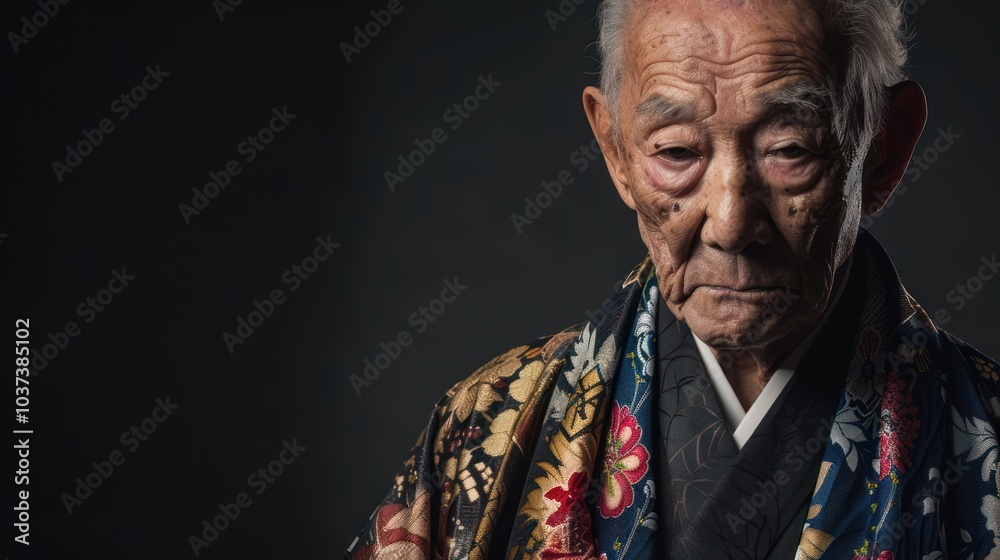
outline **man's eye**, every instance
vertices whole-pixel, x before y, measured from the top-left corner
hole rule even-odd
[[[803,147],[796,145],[790,145],[771,151],[775,154],[787,159],[796,159],[806,155],[810,152]]]
[[[657,153],[657,157],[671,161],[684,161],[694,159],[698,157],[692,150],[682,147],[673,147],[669,148],[666,148]]]

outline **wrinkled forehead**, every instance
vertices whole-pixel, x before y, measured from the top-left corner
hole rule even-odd
[[[711,87],[714,80],[751,76],[764,83],[787,76],[800,75],[803,80],[824,83],[834,69],[833,45],[824,16],[824,2],[813,0],[656,0],[651,2],[640,0],[633,5],[624,29],[625,57],[626,89],[648,89],[650,81],[662,81],[662,75]]]

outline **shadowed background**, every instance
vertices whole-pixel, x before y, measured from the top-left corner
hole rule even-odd
[[[586,319],[645,253],[633,217],[619,200],[602,163],[578,152],[593,140],[579,101],[582,88],[596,82],[596,0],[573,3],[550,1],[530,6],[408,1],[348,63],[342,50],[388,1],[324,7],[246,0],[219,16],[213,3],[116,7],[70,2],[14,53],[8,42],[2,49],[7,139],[0,218],[4,337],[14,339],[14,319],[30,318],[32,349],[40,352],[72,320],[80,330],[31,380],[31,550],[39,558],[72,551],[84,558],[193,558],[189,539],[243,491],[253,500],[198,557],[318,558],[341,555],[381,498],[442,393],[494,355]],[[994,147],[998,117],[991,91],[979,82],[997,52],[990,37],[999,7],[985,4],[974,15],[941,0],[908,3],[916,33],[909,73],[927,90],[931,115],[917,153],[932,149],[940,128],[953,139],[870,227],[892,256],[907,288],[929,312],[948,312],[947,329],[997,357],[999,283],[987,281],[960,310],[948,294],[998,252]],[[51,166],[106,117],[116,126],[60,183]],[[222,337],[277,288],[286,298],[232,353]],[[187,223],[178,208],[234,158],[243,169]],[[296,117],[249,163],[237,148],[284,107]],[[120,437],[167,397],[179,407],[132,452]],[[447,138],[391,191],[384,176],[438,128]],[[169,74],[123,120],[110,105],[141,82],[149,65]],[[117,449],[125,460],[69,513],[63,499]],[[247,479],[294,440],[304,449],[259,495]],[[357,388],[350,381],[404,330],[412,339],[374,380]],[[317,236],[340,245],[292,292],[284,274],[313,253]],[[122,266],[135,278],[98,313],[78,315],[77,306],[99,293]],[[563,172],[563,192],[519,231],[511,219]],[[409,319],[455,279],[468,288],[425,324]],[[36,2],[16,2],[4,8],[2,31],[21,33],[22,20],[41,10]],[[460,118],[444,112],[474,93],[481,79],[494,82],[491,94]],[[26,557],[26,548],[14,543],[11,557]]]

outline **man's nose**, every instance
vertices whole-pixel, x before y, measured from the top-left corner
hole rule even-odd
[[[707,171],[704,185],[707,202],[705,223],[702,229],[702,241],[708,245],[732,253],[742,252],[750,243],[756,242],[765,245],[771,241],[773,233],[766,201],[762,200],[763,185],[752,159],[744,155],[717,155]]]

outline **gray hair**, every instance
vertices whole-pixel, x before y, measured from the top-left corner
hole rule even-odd
[[[816,0],[827,2],[827,20],[844,41],[848,60],[842,62],[838,76],[832,76],[831,124],[848,161],[866,156],[868,145],[882,124],[887,101],[886,88],[905,79],[903,68],[907,58],[906,41],[908,37],[904,29],[900,0]],[[619,109],[621,84],[624,77],[625,26],[635,0],[603,0],[599,10],[599,47],[601,59],[600,87],[606,98],[613,118],[613,139],[617,147],[621,145]]]

